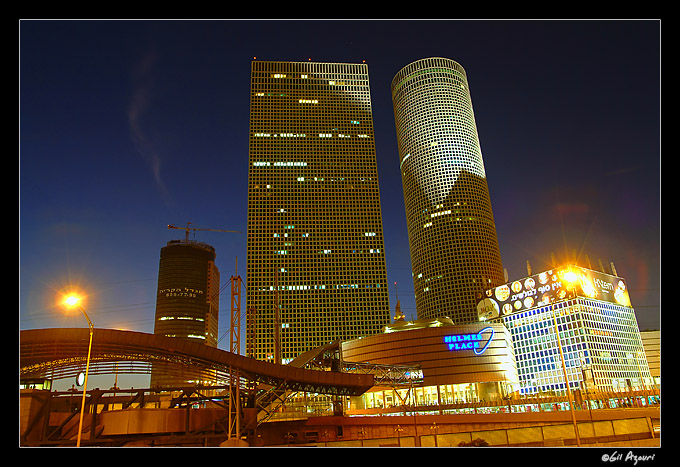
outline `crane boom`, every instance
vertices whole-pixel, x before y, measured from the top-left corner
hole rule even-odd
[[[207,231],[223,232],[230,233],[241,233],[240,231],[228,230],[202,228],[188,227],[192,223],[188,222],[186,227],[181,227],[173,225],[168,225],[167,228],[170,229],[177,229],[186,231],[186,240],[188,243],[189,237],[189,231],[191,230],[198,231],[196,230]]]

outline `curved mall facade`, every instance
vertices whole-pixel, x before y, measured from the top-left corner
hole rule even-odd
[[[440,405],[481,401],[501,400],[511,392],[511,388],[518,380],[511,335],[502,323],[478,323],[454,326],[449,318],[431,320],[403,321],[387,326],[384,333],[341,343],[342,359],[346,362],[369,362],[373,364],[419,365],[422,371],[422,378],[413,388],[418,405]],[[402,405],[402,400],[409,397],[409,388],[399,389],[377,386],[353,402],[357,409],[379,409]]]

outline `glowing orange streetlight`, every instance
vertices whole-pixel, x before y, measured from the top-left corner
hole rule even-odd
[[[568,399],[577,445],[577,446],[581,446],[577,423],[575,414],[574,403],[569,383],[569,379],[566,369],[566,364],[560,337],[556,313],[554,302],[552,308],[556,340],[559,351]],[[575,285],[579,278],[579,277],[575,272],[569,269],[562,274],[562,278],[568,283],[567,288],[572,289]]]
[[[89,327],[89,342],[84,383],[83,384],[83,392],[80,415],[79,426],[77,438],[77,447],[80,447],[81,443],[81,438],[85,405],[90,358],[91,354],[93,331],[94,328],[92,322],[83,308],[80,304],[81,298],[77,295],[71,294],[66,296],[63,302],[65,306],[70,307],[68,308],[78,307],[85,317]]]

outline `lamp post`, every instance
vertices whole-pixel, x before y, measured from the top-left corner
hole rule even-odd
[[[438,439],[437,441],[438,429],[439,428],[436,423],[435,421],[430,427],[430,429],[434,431],[434,443],[435,447],[438,447]]]
[[[568,400],[569,404],[576,437],[577,446],[580,446],[580,438],[576,421],[571,390],[569,384],[569,379],[567,374],[564,356],[561,344],[555,310],[553,309],[553,316],[555,327],[555,331],[557,340],[557,344],[559,351],[565,383]]]
[[[590,369],[590,364],[589,366],[581,350],[579,353],[580,366],[582,375],[582,386],[586,396],[585,398],[589,413],[591,424],[593,420],[592,415],[591,402],[589,396],[588,380],[587,373]]]
[[[75,295],[70,295],[64,299],[64,304],[70,307],[78,307],[85,317],[89,327],[89,341],[85,375],[83,386],[83,394],[82,398],[78,432],[77,437],[77,447],[80,447],[81,443],[81,439],[84,413],[88,378],[90,357],[91,353],[93,333],[94,328],[92,322],[83,308],[79,303],[81,299]]]
[[[401,447],[401,443],[400,439],[401,433],[402,432],[404,431],[402,427],[399,425],[397,425],[394,429],[394,430],[397,434],[398,440],[398,446]]]
[[[568,373],[567,375],[565,360],[560,338],[557,319],[557,315],[554,302],[552,305],[553,318],[557,343],[559,351],[568,399],[574,428],[577,445],[580,447],[581,443],[576,420],[575,411],[569,382]],[[562,277],[568,282],[571,287],[578,279],[574,272],[569,271]]]

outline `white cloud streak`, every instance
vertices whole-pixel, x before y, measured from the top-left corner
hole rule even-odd
[[[148,52],[142,58],[133,72],[133,91],[128,108],[128,120],[132,139],[138,152],[142,157],[151,171],[160,194],[166,203],[171,203],[171,196],[161,176],[161,157],[147,137],[143,127],[143,120],[149,110],[153,89],[153,73],[156,58],[154,52]]]

